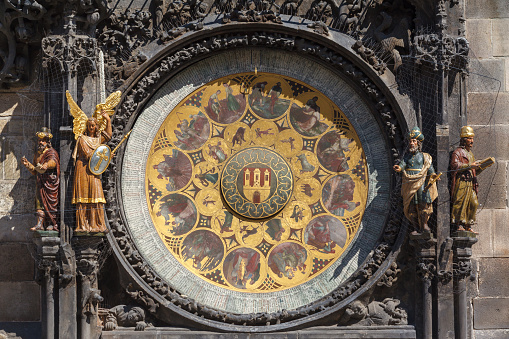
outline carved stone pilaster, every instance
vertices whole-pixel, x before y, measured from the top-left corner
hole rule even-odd
[[[415,306],[422,309],[422,338],[432,338],[433,322],[432,318],[433,310],[433,301],[432,297],[433,293],[432,288],[432,283],[436,275],[436,264],[437,260],[436,255],[436,248],[437,240],[429,235],[423,235],[411,236],[410,245],[414,247],[417,261],[416,269],[416,273],[422,282],[421,288],[422,298],[422,304]]]
[[[472,247],[478,240],[473,232],[463,231],[458,231],[453,233],[453,271],[454,275],[456,307],[455,314],[456,320],[458,325],[457,330],[458,338],[467,338],[469,319],[467,297],[466,288],[467,290],[466,278],[471,276],[472,272],[472,262],[471,264]]]
[[[46,338],[54,338],[55,322],[55,278],[59,270],[58,258],[60,239],[57,232],[34,232],[34,236],[33,240],[37,248],[37,258],[38,278],[37,280],[41,286],[43,322],[43,332]]]
[[[474,233],[466,231],[453,232],[453,271],[455,279],[464,279],[471,275],[472,267],[471,261],[470,259],[472,255],[472,247],[478,240]]]
[[[81,236],[72,238],[72,244],[76,254],[76,258],[77,274],[79,278],[78,293],[78,313],[80,317],[81,327],[81,338],[88,338],[97,337],[100,330],[98,326],[98,303],[104,301],[100,294],[102,292],[98,289],[97,276],[99,267],[98,262],[100,251],[99,249],[105,240],[101,237],[91,236]]]
[[[457,279],[464,279],[471,276],[472,272],[472,264],[470,260],[468,259],[464,259],[453,263],[453,274],[456,280]]]

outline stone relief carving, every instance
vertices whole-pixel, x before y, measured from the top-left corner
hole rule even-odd
[[[431,280],[435,277],[436,273],[436,267],[432,262],[431,260],[422,260],[424,261],[418,263],[416,267],[416,272],[420,279],[423,280]]]
[[[386,271],[382,277],[377,283],[377,286],[381,286],[392,287],[393,284],[398,280],[398,276],[401,272],[401,268],[398,268],[398,264],[395,260]]]
[[[353,51],[354,50],[367,62],[377,71],[379,75],[382,75],[385,71],[387,67],[386,63],[381,60],[373,50],[365,46],[361,40],[358,40],[352,47]]]
[[[471,276],[472,272],[472,264],[470,260],[471,259],[465,259],[463,260],[457,260],[459,261],[453,263],[453,269],[454,277],[458,279],[463,279]]]
[[[160,305],[159,303],[154,300],[154,299],[148,296],[142,291],[135,289],[134,289],[132,284],[129,284],[127,288],[126,289],[126,293],[149,310],[149,312],[154,313]]]
[[[65,286],[71,282],[73,278],[76,274],[76,264],[75,255],[73,250],[70,244],[66,243],[60,246],[60,254],[61,272],[59,278],[59,282],[61,286]]]
[[[134,306],[126,305],[119,305],[109,309],[105,318],[104,327],[104,331],[110,331],[114,330],[119,327],[135,327],[135,331],[144,331],[148,325],[145,321],[145,312],[142,308]]]
[[[433,67],[435,71],[439,69],[440,64],[446,69],[455,68],[465,72],[468,65],[469,42],[463,37],[458,37],[454,38],[448,35],[441,35],[434,33],[430,34],[415,35],[412,47],[412,54],[416,59],[416,63],[422,65],[427,64]]]
[[[48,10],[36,1],[25,1],[3,0],[0,4],[0,11],[2,14],[0,17],[0,36],[2,36],[0,47],[0,83],[13,84],[23,80],[28,80],[28,74],[29,56],[27,47],[23,53],[24,46],[37,46],[42,36],[37,21],[42,20],[47,14]]]
[[[56,63],[59,67],[60,71],[76,72],[81,60],[86,60],[92,65],[96,66],[96,54],[98,51],[97,43],[96,39],[80,36],[76,37],[72,36],[49,36],[42,39],[42,61],[43,69],[47,71],[50,67],[50,63]]]
[[[0,30],[7,38],[7,45],[0,45],[0,57],[3,61],[0,83],[14,83],[27,76],[28,56],[19,54],[21,44],[37,47],[41,44],[42,32],[51,32],[52,28],[62,24],[67,34],[85,34],[92,38],[97,37],[101,48],[105,51],[106,67],[112,76],[108,87],[114,88],[119,86],[148,58],[140,48],[154,41],[166,43],[189,31],[203,29],[203,18],[214,13],[217,22],[257,22],[282,23],[280,14],[296,15],[312,22],[307,26],[318,34],[326,35],[331,27],[361,40],[369,39],[378,44],[376,49],[369,44],[357,45],[355,50],[382,75],[387,66],[382,55],[388,55],[396,70],[401,64],[401,55],[410,53],[410,32],[412,20],[416,19],[415,26],[431,25],[435,10],[446,16],[440,5],[434,8],[420,0],[403,1],[399,0],[345,0],[337,2],[320,0],[310,2],[287,0],[280,5],[267,1],[242,1],[224,0],[206,1],[192,0],[180,1],[154,0],[149,10],[119,10],[111,8],[106,18],[107,9],[110,4],[94,0],[85,0],[74,3],[55,2],[42,5],[31,0],[20,5],[10,0],[3,0],[7,12]],[[463,65],[469,43],[463,39],[454,41],[455,52],[446,52],[452,65]],[[42,41],[43,49],[48,55],[48,48],[57,48],[56,41]],[[430,7],[433,15],[429,15]]]
[[[340,321],[340,325],[354,325],[365,326],[388,325],[405,325],[408,323],[407,318],[407,312],[403,309],[399,307],[400,301],[392,298],[387,298],[382,301],[373,301],[366,305],[358,300],[353,301],[346,309],[344,314]]]
[[[410,25],[407,18],[403,18],[398,24],[398,25],[391,29],[393,19],[387,12],[381,12],[380,15],[383,19],[381,24],[374,30],[374,36],[379,45],[384,53],[390,54],[394,65],[394,72],[401,66],[402,62],[401,56],[398,48],[408,51],[409,50],[410,36]]]
[[[373,102],[386,126],[386,130],[395,158],[399,156],[398,144],[402,137],[395,114],[390,105],[376,85],[355,66],[328,48],[307,40],[291,36],[272,33],[255,33],[243,35],[221,35],[204,39],[197,43],[193,43],[164,58],[153,68],[128,92],[113,122],[114,130],[111,142],[115,144],[119,142],[127,128],[126,123],[155,89],[159,80],[175,69],[192,62],[192,58],[216,51],[246,46],[268,46],[308,54],[323,60],[347,75],[361,86]],[[112,162],[110,169],[103,178],[108,205],[106,210],[114,236],[119,248],[137,274],[154,290],[168,301],[188,311],[202,316],[208,319],[240,325],[259,325],[276,324],[304,317],[325,310],[349,296],[363,286],[381,266],[393,249],[401,221],[400,213],[392,213],[382,241],[365,262],[360,270],[345,283],[329,295],[309,305],[290,311],[284,310],[272,313],[239,315],[216,310],[198,303],[194,300],[180,294],[167,285],[150,267],[139,254],[124,225],[117,206],[116,174],[119,169],[115,158]],[[132,290],[132,286],[127,289],[131,296],[154,311],[162,306],[142,291]]]

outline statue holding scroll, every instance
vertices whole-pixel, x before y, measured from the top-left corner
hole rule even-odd
[[[476,161],[472,152],[475,134],[472,127],[468,126],[462,126],[460,134],[460,146],[455,149],[451,156],[450,167],[452,172],[451,197],[451,202],[452,206],[451,213],[451,224],[456,226],[459,231],[468,231],[476,233],[471,229],[475,222],[478,205],[478,201],[477,197],[478,191],[477,175],[481,173],[486,168],[490,166],[494,163],[494,158],[488,158],[481,161]]]
[[[112,130],[110,117],[114,114],[113,108],[120,102],[121,92],[117,91],[109,96],[105,102],[97,105],[93,117],[88,118],[75,102],[67,90],[66,94],[73,120],[73,131],[75,135],[76,145],[73,154],[75,166],[72,203],[76,205],[76,232],[103,232],[107,231],[104,215],[104,204],[106,203],[103,192],[99,169],[105,170],[111,154],[108,147],[103,144],[109,141],[112,135]]]

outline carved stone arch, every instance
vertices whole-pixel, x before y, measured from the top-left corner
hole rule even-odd
[[[231,53],[245,53],[250,50],[264,51],[277,50],[273,56],[279,53],[289,53],[297,58],[317,65],[350,86],[359,94],[380,132],[379,139],[384,145],[385,165],[388,193],[396,187],[389,168],[402,151],[403,137],[407,130],[415,124],[415,117],[405,100],[389,87],[396,82],[389,72],[381,76],[353,52],[351,48],[355,41],[343,34],[332,32],[329,39],[295,27],[277,27],[278,33],[273,32],[270,25],[244,24],[230,25],[186,35],[154,54],[130,79],[113,122],[114,129],[111,144],[116,145],[129,130],[136,126],[138,118],[155,94],[165,84],[204,61]],[[373,244],[371,252],[364,256],[356,269],[330,292],[307,304],[288,310],[282,309],[254,314],[238,314],[211,307],[189,297],[172,288],[144,257],[133,238],[133,230],[127,221],[125,201],[122,190],[126,151],[123,145],[112,162],[110,170],[104,174],[104,187],[108,202],[106,210],[111,231],[108,237],[122,270],[124,286],[131,296],[151,309],[155,316],[162,320],[173,324],[236,332],[263,332],[287,330],[322,324],[332,324],[341,310],[354,300],[373,287],[381,280],[394,261],[404,240],[406,230],[399,205],[390,202],[397,199],[393,192],[386,199],[384,209],[391,209],[381,217],[383,225]],[[132,135],[128,143],[127,150],[138,140]],[[259,72],[271,71],[260,67]]]

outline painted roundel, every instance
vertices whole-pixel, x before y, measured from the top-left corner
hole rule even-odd
[[[293,184],[293,177],[290,167],[283,157],[268,148],[251,147],[238,151],[225,164],[221,177],[221,190],[224,200],[237,216],[253,219],[261,219],[273,216],[283,209],[292,196]]]
[[[341,258],[357,235],[366,206],[368,188],[366,160],[359,138],[349,121],[340,109],[322,93],[295,79],[268,73],[245,73],[217,79],[199,88],[182,100],[166,117],[152,142],[145,170],[145,183],[147,202],[152,222],[167,250],[188,271],[216,287],[241,293],[270,293],[294,287],[314,279]]]

